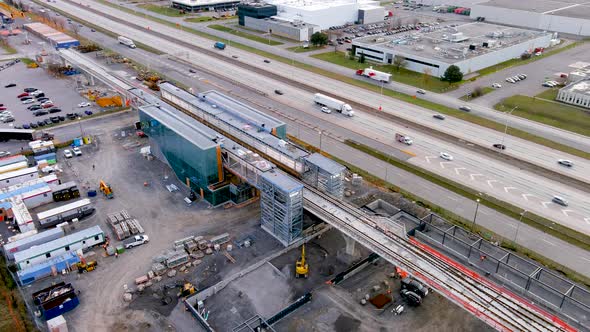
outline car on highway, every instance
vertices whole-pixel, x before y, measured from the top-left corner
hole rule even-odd
[[[282,91],[277,89],[278,90],[274,90],[275,94],[279,95],[283,95],[283,92]]]
[[[445,120],[446,117],[444,115],[438,114],[434,114],[433,117],[434,118],[441,120]]]
[[[564,206],[568,206],[569,205],[568,201],[561,197],[556,195],[557,196],[553,196],[552,201],[557,204]]]
[[[467,112],[470,112],[472,110],[471,107],[464,105],[463,105],[459,107],[459,111],[460,110]]]
[[[39,90],[36,88],[24,88],[23,92],[24,91],[26,93],[28,93],[33,92]]]
[[[64,157],[69,159],[70,158],[74,157],[73,156],[72,152],[68,149],[65,149],[63,152]]]
[[[419,94],[424,94],[422,95],[426,94],[426,91],[422,89],[418,89],[416,92]]]
[[[4,86],[5,88],[16,87],[16,84],[15,83],[11,83],[9,84],[8,84]]]
[[[493,83],[492,86],[492,87],[497,89],[502,87],[501,84],[497,83]]]
[[[331,114],[332,111],[328,107],[322,106],[321,109],[322,112],[329,114]]]
[[[81,102],[83,103],[79,103],[78,106],[80,108],[88,107],[92,105],[88,102]]]
[[[266,63],[270,63],[271,61],[267,59],[265,59],[264,62]]]
[[[7,151],[0,151],[0,158],[6,157],[12,154],[10,153],[12,152]]]
[[[448,153],[444,152],[441,152],[440,155],[441,158],[445,160],[452,161],[454,159],[453,156]]]
[[[92,32],[96,32],[96,30],[92,28],[91,31]]]
[[[30,104],[35,102],[35,100],[31,99],[24,99],[26,100],[22,100],[22,104]]]
[[[191,68],[189,68],[189,72],[192,73],[196,73],[196,70],[195,70]]]
[[[501,150],[505,150],[506,148],[507,147],[503,144],[493,144],[493,147]]]
[[[559,159],[558,162],[558,164],[568,167],[573,167],[574,163],[572,161],[564,159]]]
[[[238,56],[236,55],[232,55],[232,58],[236,58],[237,60]]]
[[[72,150],[75,156],[82,156],[82,153],[80,149],[78,148],[80,147],[73,147],[73,149]]]

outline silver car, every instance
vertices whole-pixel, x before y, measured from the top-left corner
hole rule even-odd
[[[568,206],[568,201],[563,198],[559,196],[553,196],[552,201],[557,204],[564,206]]]

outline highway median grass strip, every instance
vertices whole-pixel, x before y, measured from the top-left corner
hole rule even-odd
[[[356,149],[399,168],[409,172],[431,182],[454,192],[466,198],[474,200],[479,199],[482,204],[503,214],[515,219],[519,219],[522,209],[488,195],[478,195],[477,191],[468,187],[403,161],[399,160],[365,145],[351,140],[345,140],[346,144]],[[587,235],[563,226],[543,217],[527,212],[522,219],[523,222],[553,236],[586,250],[590,250],[590,237]]]
[[[171,17],[179,17],[186,16],[186,14],[181,13],[179,9],[172,8],[168,6],[162,6],[151,4],[139,4],[138,7],[159,14]]]
[[[503,133],[505,128],[504,124],[499,123],[445,106],[388,89],[384,89],[383,94],[390,97],[418,106],[461,119]],[[232,42],[231,46],[287,64],[291,64],[296,67],[302,69],[358,87],[375,92],[380,92],[380,87],[371,83],[359,80],[316,67],[264,51],[236,42]],[[509,127],[507,133],[513,136],[526,140],[590,160],[590,154],[580,150],[534,135],[522,130]],[[179,27],[172,22],[148,15],[147,17],[151,20],[168,26],[186,31],[214,41],[219,40],[219,37],[184,26]],[[134,15],[136,14],[133,10],[109,2],[105,0],[96,0],[100,3],[116,8]],[[32,0],[36,2],[39,0]],[[574,47],[570,45],[567,47]]]
[[[580,134],[590,136],[590,113],[579,108],[555,101],[546,100],[541,98],[520,95],[516,95],[504,99],[501,103],[495,104],[494,109],[501,111],[506,111],[518,106],[518,108],[511,114],[524,118]],[[554,92],[548,89],[542,96],[551,97]]]
[[[310,45],[310,46],[306,48],[302,46],[296,46],[287,48],[287,50],[297,53],[302,53],[320,50],[329,48],[325,46],[314,46]]]
[[[402,188],[371,174],[364,170],[334,156],[322,151],[323,155],[330,158],[347,167],[351,173],[355,173],[363,177],[364,180],[378,187],[386,189],[400,194],[405,198],[420,206],[428,209],[453,224],[463,228],[477,233],[485,239],[492,241],[496,238],[503,238],[486,228],[476,224],[474,229],[472,221],[466,219],[414,194]],[[561,274],[572,281],[583,284],[590,288],[590,278],[585,276],[542,255],[534,252],[507,239],[503,239],[501,245],[503,248],[528,257],[544,266]],[[318,148],[290,135],[289,140],[298,144],[310,151],[319,152]],[[396,163],[391,165],[397,167]]]
[[[234,35],[261,43],[270,45],[274,46],[281,45],[284,43],[252,34],[241,31],[224,25],[212,24],[207,27],[220,31],[229,33]]]

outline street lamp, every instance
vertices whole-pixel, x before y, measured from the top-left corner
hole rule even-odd
[[[472,226],[472,231],[474,231],[474,228],[476,223],[476,219],[477,215],[480,202],[480,200],[478,197],[476,200],[476,207],[474,216]]]
[[[527,211],[528,210],[524,210],[520,215],[519,221],[517,225],[517,230],[516,228],[515,236],[513,242],[516,244],[517,237],[519,230],[520,225],[522,221],[522,219]]]
[[[80,129],[81,136],[83,139],[84,135],[82,127],[81,120],[83,118],[79,117],[78,116],[78,120]]]
[[[512,110],[507,113],[507,115],[505,123],[505,129],[504,133],[502,137],[502,141],[501,144],[503,147],[505,139],[507,133],[507,129],[509,117],[512,113],[514,111],[519,107],[517,106],[515,106]],[[499,150],[501,154],[502,149],[500,148]]]

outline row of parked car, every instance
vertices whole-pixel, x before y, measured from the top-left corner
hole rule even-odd
[[[518,82],[527,78],[527,75],[525,74],[519,74],[514,76],[506,78],[506,81],[513,84]]]
[[[542,86],[547,87],[555,87],[559,85],[560,85],[560,83],[556,81],[547,81],[543,83]]]

